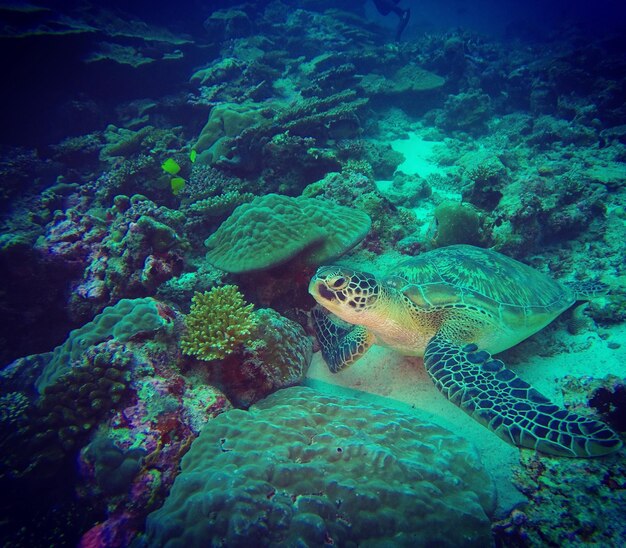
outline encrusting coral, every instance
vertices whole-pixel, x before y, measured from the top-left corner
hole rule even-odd
[[[245,344],[251,341],[251,332],[256,325],[256,321],[252,313],[254,305],[245,303],[243,296],[235,285],[227,285],[220,287],[216,287],[207,292],[194,294],[190,313],[184,318],[187,331],[183,336],[180,343],[184,353],[206,361],[221,359],[229,355],[240,345]]]
[[[107,307],[90,322],[70,333],[66,341],[54,350],[49,361],[35,382],[36,387],[41,395],[47,387],[53,385],[64,374],[71,370],[73,364],[81,359],[87,348],[111,338],[120,342],[126,342],[139,333],[153,332],[163,327],[170,325],[170,319],[162,310],[159,303],[150,297],[140,299],[122,299],[113,306]]]

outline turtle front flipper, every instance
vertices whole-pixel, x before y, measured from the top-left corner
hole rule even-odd
[[[340,320],[317,305],[312,310],[312,314],[317,336],[321,349],[322,355],[332,373],[336,373],[349,366],[361,357],[371,346],[374,342],[374,337],[365,327],[348,324]]]
[[[622,444],[618,436],[604,424],[558,407],[510,370],[500,360],[492,358],[488,352],[479,350],[475,344],[459,346],[440,333],[427,343],[424,358],[425,367],[439,390],[450,400],[506,441],[515,445],[535,449],[546,454],[571,457],[592,457],[605,455],[619,450]]]

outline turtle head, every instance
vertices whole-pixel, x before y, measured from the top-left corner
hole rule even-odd
[[[362,323],[363,315],[367,313],[378,300],[380,292],[380,286],[374,275],[364,272],[357,271],[341,266],[324,266],[319,268],[309,284],[309,292],[319,304],[337,316],[351,323]]]

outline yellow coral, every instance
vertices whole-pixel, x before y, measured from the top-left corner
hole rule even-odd
[[[256,324],[256,320],[252,312],[254,306],[245,302],[236,285],[224,285],[203,293],[196,293],[193,298],[190,312],[185,318],[185,323],[187,330],[181,341],[181,347],[184,353],[206,361],[221,359],[229,355],[240,345],[249,344],[252,340],[251,333]]]

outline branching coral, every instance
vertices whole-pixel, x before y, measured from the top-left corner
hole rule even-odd
[[[184,318],[187,331],[180,342],[184,353],[206,361],[221,359],[229,355],[240,345],[251,342],[251,333],[257,322],[252,313],[253,305],[245,303],[243,296],[235,285],[226,285],[221,287],[217,287],[208,292],[196,293],[192,300],[191,312]]]

